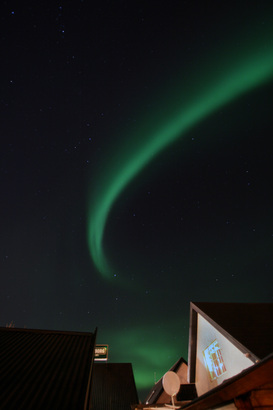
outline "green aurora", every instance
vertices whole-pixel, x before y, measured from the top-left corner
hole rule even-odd
[[[218,57],[218,64],[214,64],[217,58],[213,56],[214,65],[212,70],[204,70],[202,85],[199,78],[190,78],[188,82],[193,86],[188,88],[188,95],[183,95],[184,103],[173,108],[173,114],[165,115],[169,118],[164,118],[164,122],[159,124],[160,120],[154,121],[143,121],[143,128],[132,132],[128,141],[128,136],[123,136],[122,141],[130,142],[126,149],[124,142],[116,151],[117,157],[113,153],[105,159],[102,175],[96,175],[96,184],[91,188],[88,206],[88,244],[91,257],[97,269],[104,278],[109,280],[115,277],[115,270],[108,261],[103,248],[103,238],[108,215],[114,203],[125,188],[144,168],[157,155],[168,146],[184,136],[188,130],[222,107],[232,102],[244,94],[265,83],[273,77],[273,63],[272,38],[267,35],[259,39],[247,45],[243,44],[239,49],[222,58]],[[163,104],[168,107],[173,105],[172,101],[168,104]]]
[[[164,326],[164,332],[158,327],[158,323],[150,325],[140,325],[135,324],[131,327],[126,329],[106,329],[106,337],[111,338],[112,342],[109,351],[109,356],[110,360],[116,356],[120,362],[128,362],[128,351],[130,351],[130,359],[133,363],[135,379],[138,389],[142,390],[153,385],[155,376],[157,380],[162,377],[164,373],[164,369],[170,368],[179,358],[181,351],[186,353],[187,349],[187,339],[181,347],[181,339],[174,340],[174,335],[175,323],[171,322]],[[181,318],[183,324],[187,319]]]

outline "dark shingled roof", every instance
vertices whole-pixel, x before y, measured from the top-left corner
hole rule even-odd
[[[63,332],[53,331],[5,328],[0,328],[0,410],[27,409],[48,409],[52,410],[59,409],[77,410],[90,408],[91,375],[96,333]]]
[[[222,303],[192,302],[190,308],[195,310],[211,323],[219,330],[220,328],[227,332],[230,340],[234,342],[238,341],[242,345],[250,352],[260,359],[264,358],[273,352],[273,303]]]
[[[94,363],[92,393],[92,410],[131,410],[131,404],[138,404],[138,397],[133,374],[132,365],[129,363]]]

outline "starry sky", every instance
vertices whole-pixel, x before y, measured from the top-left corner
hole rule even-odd
[[[109,343],[109,361],[114,362],[132,362],[140,396],[182,356],[187,359],[189,311],[189,301],[272,302],[273,234],[272,152],[273,60],[273,3],[266,1],[241,1],[231,5],[224,2],[174,1],[102,1],[96,4],[86,0],[39,2],[30,0],[25,4],[3,0],[1,7],[1,98],[0,251],[0,326],[13,321],[16,327],[88,331],[98,328],[98,343]]]

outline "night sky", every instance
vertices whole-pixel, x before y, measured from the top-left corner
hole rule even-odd
[[[189,311],[189,301],[273,302],[273,196],[272,189],[273,167],[272,141],[273,131],[273,3],[269,1],[240,1],[233,4],[217,1],[108,1],[69,0],[46,2],[31,1],[23,2],[1,1],[1,98],[0,251],[0,326],[14,321],[16,327],[65,330],[92,331],[98,326],[97,343],[108,343],[110,362],[132,362],[139,391],[147,390],[182,356],[187,359]]]

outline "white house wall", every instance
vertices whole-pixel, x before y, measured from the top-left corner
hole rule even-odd
[[[197,346],[196,369],[196,387],[198,396],[199,396],[210,390],[220,384],[225,380],[237,374],[243,370],[253,365],[253,362],[248,358],[233,344],[206,320],[198,313],[197,324]],[[217,341],[220,348],[216,353],[221,354],[224,364],[225,372],[219,376],[212,380],[209,372],[206,367],[203,355],[210,351],[208,348],[214,341],[214,346]]]

